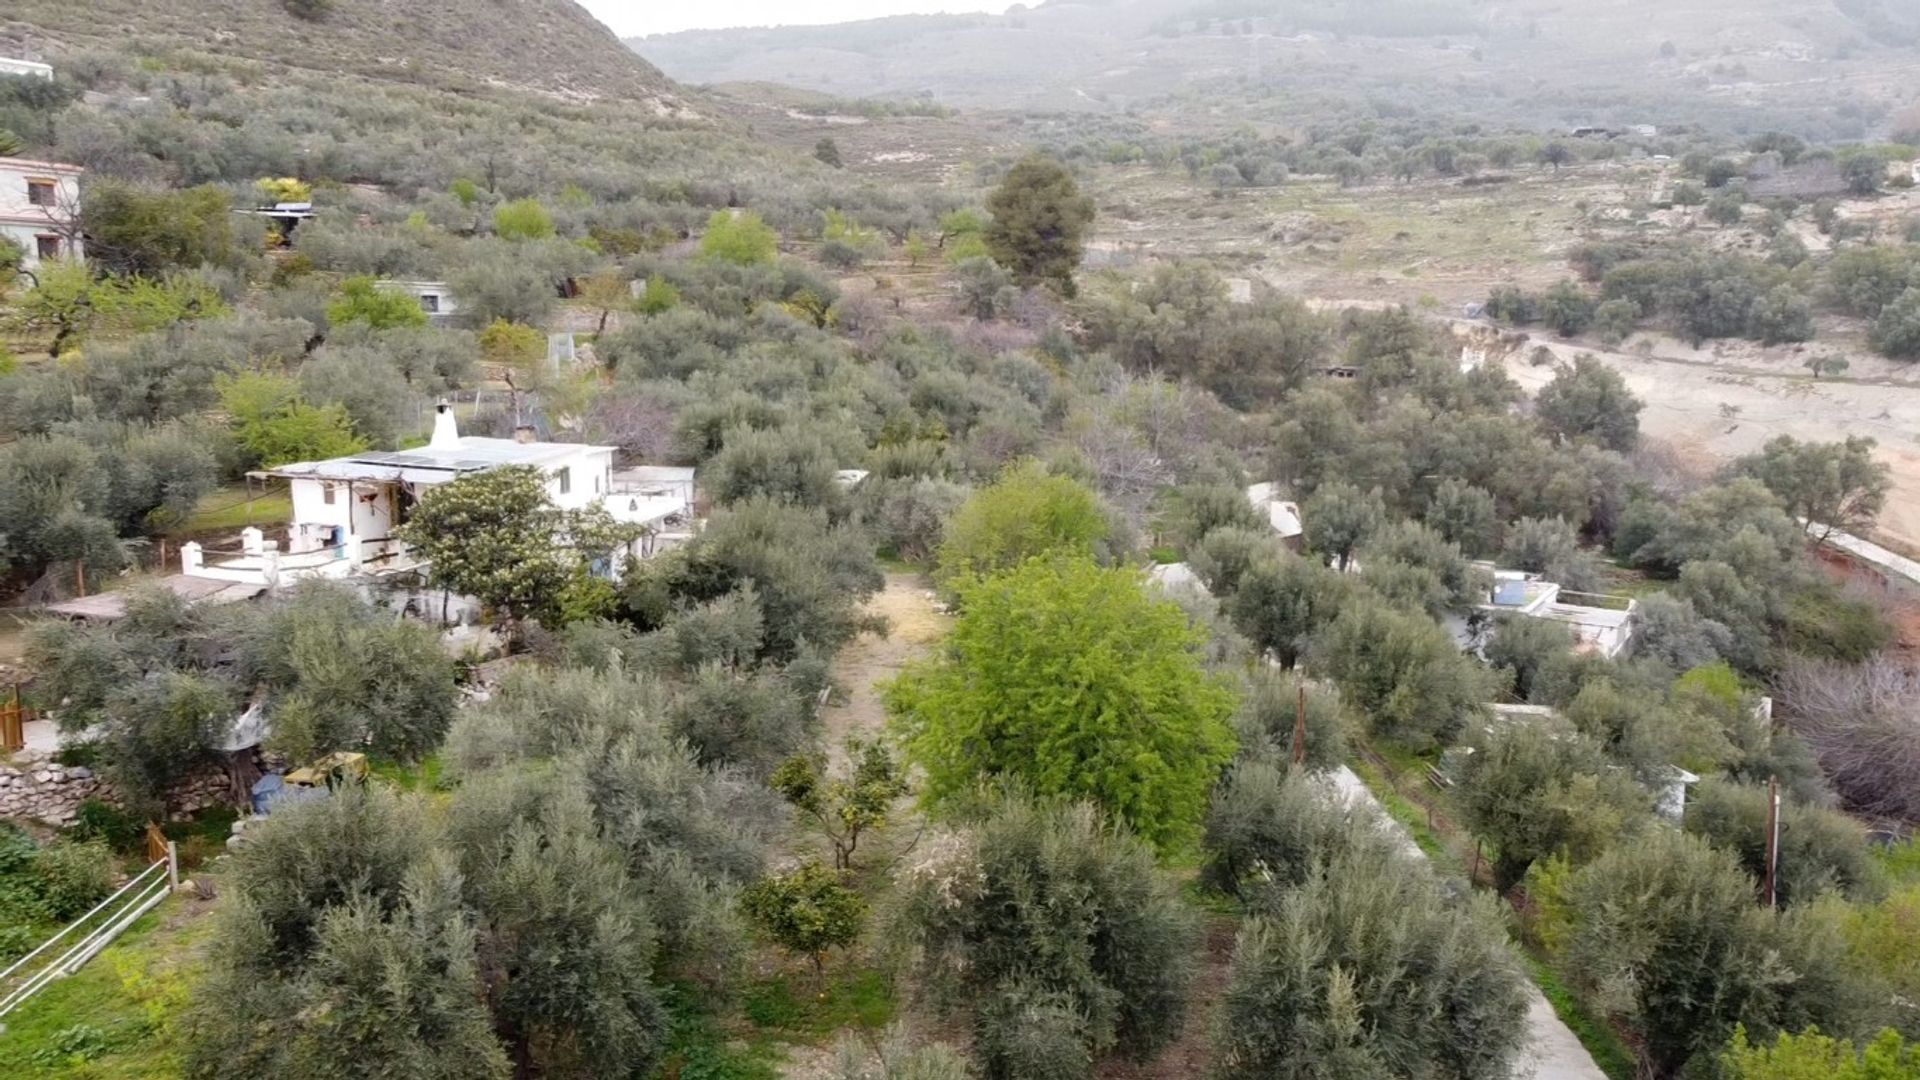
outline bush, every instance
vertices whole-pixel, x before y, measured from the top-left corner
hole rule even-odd
[[[1302,681],[1297,675],[1261,666],[1248,675],[1233,722],[1239,741],[1241,758],[1277,762],[1293,760],[1295,727],[1302,701]],[[1348,733],[1357,725],[1338,697],[1323,686],[1311,685],[1304,687],[1305,741],[1305,764],[1314,770],[1336,766],[1347,759]]]
[[[1827,890],[1839,890],[1856,899],[1871,899],[1881,885],[1868,852],[1865,830],[1847,816],[1783,796],[1779,820],[1780,844],[1776,898],[1781,907],[1811,901]],[[1767,791],[1763,785],[1745,785],[1708,777],[1689,791],[1684,820],[1684,829],[1739,857],[1744,868],[1757,881],[1764,877],[1766,866]]]
[[[1050,474],[1037,463],[1025,462],[1009,467],[994,483],[975,492],[948,521],[939,556],[938,578],[950,585],[967,576],[985,575],[1011,569],[1030,559],[1055,553],[1094,555],[1110,533],[1108,519],[1096,493],[1070,477]]]
[[[756,927],[783,948],[808,957],[815,969],[817,982],[821,976],[825,955],[830,949],[848,947],[859,937],[868,912],[863,898],[842,884],[838,874],[813,861],[787,873],[770,876],[748,888],[742,896],[743,910]]]
[[[1351,811],[1303,771],[1271,762],[1247,761],[1235,766],[1214,792],[1205,827],[1202,879],[1209,887],[1245,898],[1260,893],[1267,880],[1291,886],[1304,880],[1318,864],[1343,847],[1354,821]]]
[[[988,1062],[991,1076],[1025,1080],[1017,1068],[1090,1060],[1114,1049],[1144,1061],[1180,1031],[1198,929],[1171,879],[1156,868],[1152,850],[1087,805],[1045,801],[1014,793],[990,799],[977,823],[961,832],[937,836],[902,877],[897,932],[917,947],[920,971],[947,1000],[976,1007],[976,1029],[999,1056]],[[1032,1019],[1032,1029],[1023,1035],[1022,1014]]]
[[[707,258],[743,266],[771,263],[777,254],[778,234],[755,213],[720,210],[710,217],[700,243],[701,254]]]
[[[1254,901],[1254,914],[1236,939],[1229,982],[1220,1005],[1215,1051],[1218,1075],[1227,1080],[1263,1080],[1273,1077],[1429,1076],[1482,1077],[1505,1075],[1528,1039],[1526,983],[1514,960],[1495,902],[1483,895],[1462,904],[1445,901],[1440,883],[1390,843],[1379,840],[1371,822],[1353,826],[1347,848],[1312,866],[1298,886],[1272,887]]]

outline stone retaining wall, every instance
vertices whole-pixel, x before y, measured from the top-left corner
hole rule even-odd
[[[61,766],[48,753],[27,751],[0,762],[0,818],[32,819],[61,827],[72,823],[79,806],[90,798],[118,806],[121,798],[95,771],[83,766]],[[227,803],[230,784],[225,769],[211,764],[195,772],[173,789],[167,800],[170,814],[185,815]]]

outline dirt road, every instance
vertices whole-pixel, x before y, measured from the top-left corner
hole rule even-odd
[[[889,573],[882,591],[869,599],[865,613],[883,615],[890,623],[887,636],[863,635],[844,647],[835,658],[831,677],[845,695],[821,710],[823,743],[834,765],[843,761],[845,740],[850,736],[870,737],[885,728],[886,713],[878,688],[947,633],[952,619],[936,610],[930,583],[919,574]]]

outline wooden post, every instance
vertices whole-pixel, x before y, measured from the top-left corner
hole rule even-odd
[[[86,588],[84,560],[76,560],[76,582],[77,596],[84,597],[87,595]]]
[[[1306,758],[1305,688],[1304,681],[1296,679],[1297,703],[1292,752],[1293,763],[1297,766],[1304,765]]]
[[[165,537],[158,538],[158,561],[156,567],[157,571],[164,574],[167,567],[167,546]]]
[[[1780,829],[1779,811],[1780,807],[1779,785],[1777,776],[1771,776],[1769,782],[1765,841],[1766,847],[1765,874],[1763,884],[1764,902],[1769,909],[1776,908]]]
[[[180,883],[178,852],[176,843],[170,840],[166,843],[166,857],[168,865],[168,873],[171,889],[177,890]]]

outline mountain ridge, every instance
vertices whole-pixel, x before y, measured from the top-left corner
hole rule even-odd
[[[417,0],[326,0],[316,17],[301,17],[283,0],[89,0],[79,4],[57,0],[15,0],[0,18],[0,48],[17,57],[98,49],[146,53],[178,50],[314,72],[422,82],[453,89],[499,85],[574,101],[615,99],[641,102],[664,114],[685,110],[684,94],[660,70],[622,45],[615,34],[572,0]]]

